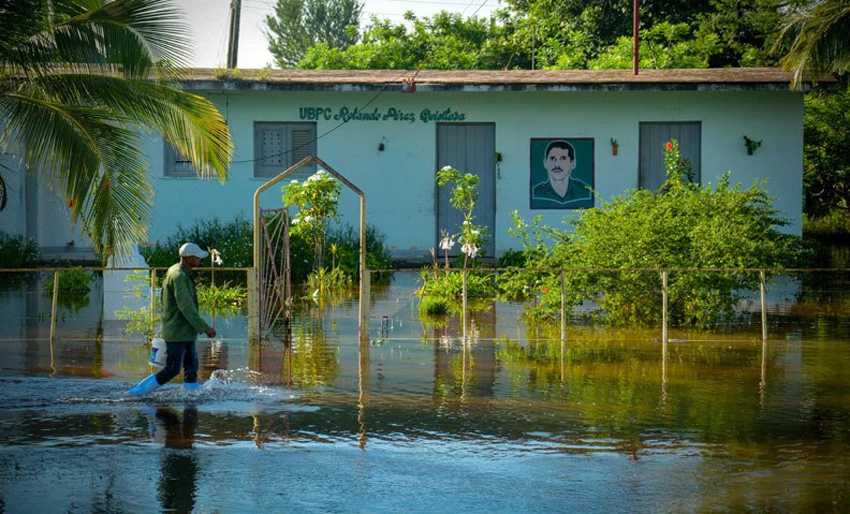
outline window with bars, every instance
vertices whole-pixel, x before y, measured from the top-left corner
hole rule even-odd
[[[305,157],[316,155],[316,123],[310,122],[254,122],[254,177],[274,177]],[[316,163],[311,163],[289,177],[293,179],[304,180],[316,171]]]
[[[177,151],[168,141],[164,141],[164,176],[169,177],[197,177],[196,171],[190,160]]]

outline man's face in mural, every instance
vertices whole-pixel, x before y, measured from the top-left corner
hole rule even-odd
[[[554,147],[549,150],[544,161],[544,166],[547,170],[550,182],[554,189],[563,195],[563,191],[567,189],[570,175],[575,166],[575,162],[570,156],[568,149],[564,148]]]

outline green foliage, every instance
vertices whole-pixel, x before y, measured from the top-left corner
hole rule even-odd
[[[717,35],[708,33],[703,39],[696,39],[693,33],[693,28],[687,23],[672,24],[665,22],[643,30],[640,34],[640,68],[645,69],[682,68],[704,68],[708,67],[710,57],[714,52],[717,45]],[[610,46],[589,62],[589,67],[595,69],[627,69],[633,67],[633,38],[629,36],[620,36],[614,45]]]
[[[11,235],[4,232],[0,232],[0,268],[10,269],[19,268],[28,268],[35,267],[40,256],[40,252],[37,242],[22,235]]]
[[[142,131],[159,133],[191,161],[200,175],[226,178],[232,147],[228,125],[208,98],[182,89],[177,84],[191,49],[190,32],[169,0],[34,0],[1,2],[0,17],[0,123],[3,127],[3,145],[13,141],[26,162],[28,172],[39,175],[69,207],[72,221],[80,224],[104,262],[110,255],[126,256],[133,244],[146,238],[153,195],[149,167],[141,148]]]
[[[497,11],[487,20],[442,12],[432,17],[418,18],[409,13],[404,23],[395,24],[374,17],[359,42],[343,49],[332,44],[317,44],[308,50],[298,67],[313,69],[547,69],[627,68],[632,66],[632,2],[628,0],[597,2],[586,0],[509,0],[505,8]],[[776,65],[776,55],[771,53],[774,29],[787,2],[776,0],[679,0],[666,2],[644,2],[641,6],[641,68],[756,66]]]
[[[268,27],[269,49],[279,67],[284,68],[296,66],[311,46],[321,43],[332,49],[342,51],[358,40],[359,20],[363,5],[356,0],[276,0],[274,16],[266,16],[266,22]]]
[[[505,253],[500,259],[499,268],[517,268],[512,270],[502,272],[499,277],[498,284],[500,295],[504,298],[510,300],[522,300],[534,295],[553,274],[535,270],[550,267],[551,252],[545,242],[546,234],[551,234],[551,230],[541,224],[542,217],[538,215],[528,224],[521,218],[516,211],[512,211],[511,216],[514,223],[514,228],[507,230],[510,235],[518,239],[523,249],[520,253],[515,251]]]
[[[339,267],[333,267],[329,269],[321,268],[310,273],[307,280],[307,287],[309,291],[313,291],[318,296],[338,295],[345,290],[351,285],[352,281],[351,277],[343,272]]]
[[[329,230],[327,244],[331,260],[331,269],[338,268],[347,276],[351,282],[359,283],[360,236],[351,225],[346,224]],[[365,236],[366,252],[366,267],[372,270],[391,269],[393,264],[391,252],[386,243],[386,235],[382,233],[373,225],[367,223]],[[392,275],[388,273],[383,273],[378,276],[373,275],[372,283],[388,283]]]
[[[91,273],[85,270],[77,268],[59,271],[58,278],[59,282],[58,293],[61,297],[85,297],[91,290],[90,284],[92,277]],[[43,284],[43,291],[45,295],[53,295],[54,281],[51,277]]]
[[[793,265],[800,254],[798,238],[780,233],[777,229],[786,223],[772,206],[772,200],[757,184],[747,189],[729,185],[728,175],[721,178],[716,185],[702,187],[682,180],[684,168],[674,143],[665,145],[668,179],[661,191],[637,190],[604,204],[600,208],[584,210],[572,222],[575,231],[555,233],[556,243],[550,263],[551,267],[566,267],[568,305],[575,306],[590,300],[599,307],[592,314],[593,319],[614,325],[656,325],[660,322],[661,268],[712,268],[732,271],[670,271],[668,285],[670,321],[676,324],[705,327],[732,316],[741,292],[757,290],[759,278],[755,271],[737,272],[741,268],[773,268]],[[541,290],[540,303],[531,311],[542,318],[554,318],[560,306],[560,296],[547,292],[560,290],[560,276],[553,274],[546,278]]]
[[[803,229],[804,237],[812,237],[822,241],[830,241],[836,243],[846,243],[850,237],[850,211],[846,210],[835,209],[821,216],[817,216],[803,215]]]
[[[149,305],[136,309],[125,306],[114,312],[116,318],[127,322],[122,331],[127,335],[141,334],[150,338],[154,337],[157,326],[161,324],[161,298],[157,293],[154,298],[154,314],[152,318]],[[125,282],[132,284],[131,293],[134,297],[150,301],[150,273],[143,271],[135,271],[125,277]]]
[[[233,286],[227,282],[220,286],[214,284],[209,286],[199,285],[197,289],[199,307],[203,312],[215,314],[222,313],[232,313],[241,311],[246,307],[248,297],[247,292],[243,287]]]
[[[483,240],[485,228],[474,225],[475,218],[473,211],[479,196],[477,189],[480,179],[476,174],[463,174],[448,165],[437,172],[437,183],[441,186],[452,184],[452,195],[449,200],[451,205],[461,211],[464,219],[459,234],[450,234],[443,229],[440,249],[444,252],[445,270],[440,270],[436,260],[436,252],[432,248],[433,266],[422,270],[420,276],[422,284],[418,291],[419,296],[441,296],[447,298],[460,299],[463,295],[463,276],[467,276],[467,298],[492,298],[495,294],[495,285],[492,276],[488,273],[466,272],[470,267],[474,268],[475,260]],[[463,272],[450,272],[448,255],[456,240],[461,244]]]
[[[308,50],[298,67],[309,69],[396,69],[403,70],[426,69],[502,69],[510,59],[510,48],[502,36],[503,28],[480,18],[463,19],[460,15],[442,12],[430,17],[418,18],[409,12],[405,20],[412,25],[409,31],[404,23],[394,24],[388,20],[371,19],[372,25],[364,33],[360,42],[342,49],[331,44],[319,43]]]
[[[449,313],[449,302],[444,296],[422,296],[419,301],[418,308],[420,315],[427,316],[442,316]]]
[[[313,250],[313,269],[317,270],[323,266],[324,254],[324,248],[329,223],[338,217],[338,202],[341,191],[341,184],[332,175],[320,170],[302,183],[294,180],[289,184],[282,187],[282,201],[286,207],[296,207],[297,211],[292,217],[290,232],[293,237],[299,237],[309,244]]]
[[[696,16],[696,40],[713,40],[714,44],[708,58],[708,67],[740,67],[777,66],[778,54],[773,51],[776,39],[775,32],[782,14],[795,0],[712,0],[709,6]]]
[[[437,266],[423,268],[420,274],[422,284],[416,293],[422,297],[431,296],[457,300],[462,299],[463,287],[463,278],[464,272],[460,270],[448,270],[442,269]],[[478,272],[471,270],[466,270],[467,280],[467,298],[490,299],[495,298],[496,290],[495,280],[492,273],[484,271]]]
[[[781,61],[783,67],[792,73],[792,86],[799,89],[803,86],[805,74],[810,71],[830,72],[840,74],[844,74],[850,71],[850,46],[847,35],[850,31],[850,4],[845,0],[823,0],[815,2],[800,1],[797,9],[787,9],[779,30],[779,41],[788,43],[788,51]]]
[[[463,267],[467,268],[471,259],[475,259],[486,235],[486,228],[475,225],[474,207],[480,195],[477,189],[480,182],[480,177],[469,173],[463,174],[450,166],[445,166],[437,172],[437,185],[442,186],[453,183],[452,194],[449,200],[450,204],[461,212],[464,219],[459,233],[452,235],[445,231],[441,243],[441,249],[448,251],[454,243],[455,238],[461,245],[461,251],[464,255]]]
[[[850,212],[850,130],[850,87],[843,83],[836,92],[809,92],[805,98],[804,131],[804,171],[803,178],[805,195],[804,211],[814,219],[825,216],[836,210]]]
[[[179,223],[175,232],[163,241],[150,246],[140,248],[140,252],[149,267],[169,267],[179,261],[178,250],[184,242],[194,242],[202,248],[213,248],[219,251],[225,267],[253,267],[253,228],[251,223],[240,214],[226,224],[217,219],[207,220],[196,220],[191,227],[185,228]],[[246,280],[246,273],[238,271],[222,271],[218,270],[216,280],[244,285]],[[211,262],[208,257],[201,266],[209,266]],[[206,275],[201,275],[198,280],[206,280]]]

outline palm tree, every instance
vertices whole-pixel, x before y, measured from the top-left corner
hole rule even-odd
[[[810,2],[804,9],[789,11],[781,25],[779,41],[791,41],[790,50],[782,60],[782,64],[792,75],[792,86],[799,89],[804,79],[804,72],[808,71],[841,73],[850,70],[850,4],[845,0],[821,0]]]
[[[21,155],[28,169],[50,184],[69,205],[73,223],[81,223],[101,258],[127,256],[133,244],[145,240],[151,212],[153,193],[144,157],[139,147],[142,130],[158,132],[193,163],[200,176],[226,179],[232,148],[229,129],[213,103],[176,86],[190,49],[181,12],[168,0],[0,0],[0,143],[0,149],[7,148]],[[0,199],[4,196],[0,169]]]

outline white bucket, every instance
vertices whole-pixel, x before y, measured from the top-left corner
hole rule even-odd
[[[165,341],[161,338],[154,338],[151,343],[151,352],[149,361],[151,365],[161,367],[165,366],[167,357],[167,346]]]

